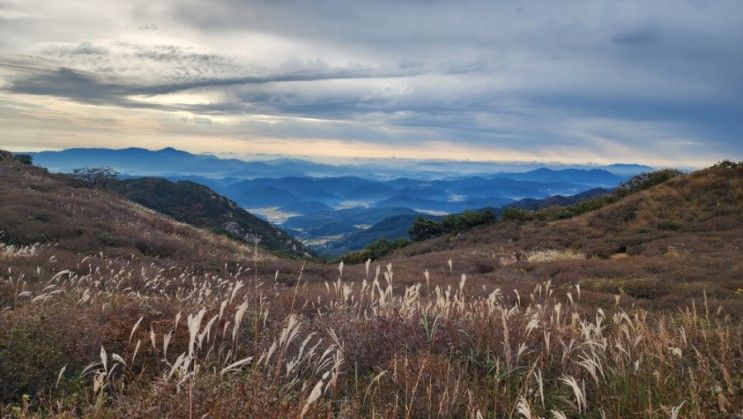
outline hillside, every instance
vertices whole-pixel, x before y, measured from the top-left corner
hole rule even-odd
[[[409,214],[401,214],[388,217],[369,227],[348,234],[341,239],[333,241],[324,246],[317,248],[326,254],[334,256],[339,256],[347,252],[361,249],[374,242],[381,239],[393,240],[400,239],[408,239],[408,233],[415,220],[421,215]],[[426,216],[430,218],[439,218],[437,217]]]
[[[62,252],[77,253],[103,253],[113,256],[130,257],[134,255],[172,259],[193,262],[225,259],[219,255],[230,254],[239,259],[251,257],[252,249],[233,241],[173,220],[142,206],[105,191],[76,186],[67,176],[52,175],[44,169],[15,161],[8,152],[0,151],[0,241],[8,245],[19,246],[50,245]]]
[[[569,219],[520,221],[504,220],[413,244],[397,251],[384,259],[400,264],[429,265],[435,260],[457,259],[463,268],[493,280],[510,282],[520,278],[550,278],[558,284],[577,281],[592,292],[621,291],[632,297],[635,304],[671,307],[686,295],[704,290],[743,313],[743,301],[738,295],[743,283],[743,168],[739,163],[736,168],[712,168],[677,177],[651,188],[634,193],[599,209]]]
[[[313,217],[291,217],[283,226],[296,228],[292,231],[297,233],[299,237],[303,237],[313,229],[335,226],[335,230],[330,231],[343,236],[312,247],[319,252],[328,255],[337,256],[347,252],[359,250],[378,240],[384,239],[389,240],[406,239],[410,238],[409,232],[419,218],[439,222],[447,217],[431,215],[410,210],[406,213],[396,214],[405,208],[373,208],[369,209],[351,209],[317,214]],[[568,196],[556,195],[541,199],[526,198],[502,207],[485,207],[480,210],[489,210],[494,214],[502,214],[506,208],[516,208],[526,210],[536,210],[550,207],[574,205],[588,199],[608,195],[612,190],[596,188],[577,194]],[[358,219],[357,225],[365,222],[374,222],[370,227],[367,223],[362,229],[345,234],[343,217],[350,213],[363,217]],[[380,215],[395,213],[380,219]],[[307,229],[300,228],[307,224]],[[456,217],[461,214],[452,214]]]
[[[110,192],[76,186],[67,176],[58,176],[0,155],[0,269],[0,416],[127,417],[479,417],[551,417],[666,417],[675,412],[691,417],[734,417],[743,412],[743,391],[737,379],[743,370],[743,256],[741,167],[712,169],[679,177],[579,216],[561,220],[499,221],[411,245],[368,265],[329,265],[270,257],[230,239],[181,223]]]
[[[262,247],[272,252],[287,256],[300,257],[311,256],[301,243],[268,222],[260,219],[244,210],[234,202],[201,185],[188,181],[171,182],[167,180],[156,178],[139,178],[113,182],[107,186],[130,200],[186,223],[237,239],[252,245],[257,239]]]
[[[448,242],[443,248],[454,248],[460,240],[473,246],[479,243],[517,243],[526,250],[537,247],[567,247],[586,251],[589,256],[608,257],[618,253],[640,254],[654,241],[667,238],[684,236],[701,232],[727,234],[743,228],[743,169],[739,166],[735,169],[710,168],[675,178],[649,189],[630,194],[617,202],[579,216],[563,220],[522,222],[506,221],[461,233],[459,239],[443,238],[424,245],[438,247],[438,242]]]
[[[553,206],[567,206],[576,204],[586,199],[597,197],[609,194],[612,190],[601,188],[595,188],[580,193],[568,196],[556,195],[541,199],[526,198],[507,205],[501,208],[515,208],[527,210],[537,210]]]
[[[71,191],[70,194],[87,195],[92,207],[100,205],[99,201],[111,200],[111,205],[131,205],[124,199],[111,198],[111,194],[121,195],[131,201],[187,224],[233,238],[251,246],[258,240],[262,249],[285,256],[298,257],[310,256],[302,244],[269,223],[254,216],[238,206],[230,200],[201,185],[186,181],[173,182],[156,178],[145,178],[120,180],[108,179],[104,185],[109,194],[82,184],[73,177],[65,175],[54,175],[34,166],[18,164],[4,153],[5,176],[3,180],[4,192],[8,197],[8,202],[15,202],[17,206],[5,206],[3,210],[11,212],[0,227],[0,231],[5,231],[8,240],[30,243],[36,240],[44,241],[50,237],[56,238],[56,233],[49,231],[44,232],[45,228],[59,229],[62,237],[86,236],[77,222],[64,222],[48,208],[44,215],[36,216],[40,221],[37,225],[25,226],[22,232],[17,232],[13,211],[27,202],[38,198],[18,189],[14,179],[32,177],[42,183],[49,184],[43,187],[28,186],[31,190],[52,191]],[[93,219],[104,219],[111,208],[96,208],[99,213]],[[111,232],[98,232],[92,235],[102,240]],[[121,242],[116,238],[109,238],[112,245]],[[91,242],[90,247],[96,247],[99,243]],[[31,233],[38,230],[38,234]],[[104,225],[99,223],[94,226]]]
[[[389,217],[397,215],[423,215],[411,209],[403,208],[363,208],[357,207],[336,210],[318,212],[310,216],[294,217],[289,218],[282,226],[293,232],[299,237],[318,237],[342,234],[346,233],[349,225],[354,226],[363,226],[368,227],[381,221]]]

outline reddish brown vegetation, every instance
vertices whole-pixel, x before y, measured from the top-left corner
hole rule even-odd
[[[0,250],[0,415],[62,415],[154,417],[294,417],[369,417],[560,417],[605,417],[732,416],[743,414],[743,300],[741,168],[708,170],[672,181],[578,218],[551,222],[504,223],[406,247],[384,261],[344,268],[257,255],[233,242],[190,227],[100,192],[69,187],[40,169],[0,162],[0,212],[5,244],[26,245],[41,242],[36,248]]]

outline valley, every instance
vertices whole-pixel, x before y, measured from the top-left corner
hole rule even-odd
[[[34,154],[37,164],[58,172],[67,172],[80,167],[108,167],[119,172],[122,178],[157,176],[174,181],[188,181],[206,186],[230,199],[246,210],[268,221],[301,241],[314,252],[327,257],[338,257],[381,239],[391,240],[408,238],[408,231],[417,217],[436,219],[448,214],[488,208],[497,211],[506,206],[539,206],[540,200],[551,198],[550,203],[566,203],[566,196],[583,197],[616,187],[629,177],[649,168],[637,165],[617,165],[602,167],[541,167],[537,164],[518,167],[524,171],[512,172],[514,166],[455,162],[417,162],[406,166],[383,160],[364,164],[346,165],[321,164],[307,160],[269,160],[248,162],[205,155],[196,155],[173,149],[153,151],[137,149],[110,150],[98,149],[73,149],[59,152],[45,152]]]

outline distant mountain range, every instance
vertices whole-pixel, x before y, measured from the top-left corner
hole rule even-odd
[[[215,178],[233,177],[246,178],[297,175],[302,175],[320,166],[309,161],[304,167],[288,160],[275,160],[270,164],[259,161],[250,162],[234,159],[223,159],[210,155],[198,155],[170,148],[153,151],[140,148],[113,149],[91,148],[74,148],[60,151],[49,151],[32,153],[36,163],[56,172],[66,172],[82,166],[104,166],[132,176],[155,176],[162,177],[195,175],[200,177]]]
[[[398,159],[364,161],[357,164],[333,165],[300,159],[279,158],[262,161],[247,161],[221,158],[211,155],[198,155],[170,148],[154,151],[137,148],[117,149],[77,149],[32,153],[35,163],[57,172],[67,172],[80,167],[109,167],[121,173],[121,178],[136,186],[138,177],[163,177],[175,183],[164,184],[164,192],[197,184],[207,186],[249,212],[275,224],[301,240],[310,248],[322,253],[335,255],[360,248],[373,239],[405,237],[407,230],[417,216],[435,217],[472,209],[499,208],[511,205],[527,209],[536,208],[540,205],[568,204],[586,194],[612,189],[632,175],[652,168],[632,164],[580,167],[445,161],[402,161]],[[275,243],[288,242],[285,237]],[[302,251],[295,243],[290,246]]]
[[[402,177],[433,179],[518,172],[525,172],[543,167],[559,170],[566,169],[600,169],[625,177],[651,170],[648,166],[633,164],[617,164],[602,166],[548,164],[536,162],[524,163],[416,160],[410,159],[371,159],[355,161],[351,164],[328,164],[299,158],[284,158],[256,159],[249,161],[233,158],[222,158],[208,154],[194,154],[172,148],[153,150],[138,148],[112,149],[97,148],[73,148],[59,151],[46,151],[31,153],[38,164],[54,172],[67,172],[76,168],[88,166],[106,166],[123,173],[134,176],[147,176],[170,177],[197,176],[209,178],[226,178],[251,179],[263,177],[271,178],[292,176],[323,177],[356,176],[365,178],[389,180]]]

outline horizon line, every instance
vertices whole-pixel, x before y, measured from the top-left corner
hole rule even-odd
[[[29,148],[9,147],[4,149],[13,153],[27,153],[62,152],[72,150],[97,150],[122,151],[135,149],[156,152],[170,150],[187,153],[196,156],[209,156],[221,159],[232,159],[246,162],[259,161],[249,159],[253,157],[261,157],[265,160],[290,159],[304,160],[339,166],[345,163],[330,163],[329,161],[341,159],[351,162],[406,161],[439,163],[488,164],[495,164],[569,166],[605,167],[610,166],[642,166],[655,169],[666,166],[659,166],[645,163],[624,161],[613,161],[609,163],[603,163],[594,161],[574,162],[555,160],[540,160],[536,159],[530,160],[486,160],[443,158],[424,158],[404,156],[374,157],[342,156],[316,156],[304,154],[258,153],[239,153],[229,152],[221,153],[192,151],[171,146],[154,148],[139,146],[132,146],[128,147],[78,147],[56,148]],[[680,165],[676,168],[699,168],[708,167],[703,165],[697,166]]]

